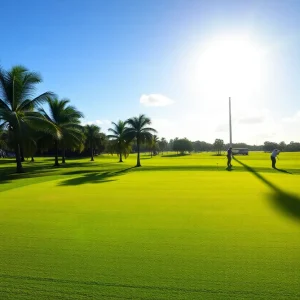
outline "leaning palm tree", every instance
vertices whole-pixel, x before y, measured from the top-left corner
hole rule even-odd
[[[127,122],[125,122],[120,120],[116,123],[112,122],[113,127],[115,128],[110,128],[107,130],[113,134],[107,136],[111,141],[111,149],[114,153],[114,151],[118,154],[119,158],[119,162],[123,162],[122,156],[126,157],[127,158],[131,150],[131,147],[128,133]]]
[[[143,114],[141,114],[137,117],[134,117],[127,120],[127,122],[129,126],[127,131],[128,137],[129,135],[131,139],[136,139],[137,149],[137,162],[136,167],[140,167],[141,166],[140,161],[140,145],[146,142],[150,142],[152,139],[152,133],[156,133],[158,131],[150,127],[146,127],[150,125],[151,125],[151,120]]]
[[[0,126],[7,129],[16,155],[17,171],[18,173],[23,172],[23,169],[21,159],[21,150],[23,142],[26,137],[26,128],[29,126],[37,130],[41,130],[49,125],[41,114],[34,111],[37,106],[47,100],[47,97],[54,95],[50,92],[46,92],[32,99],[32,96],[35,90],[35,85],[42,81],[41,77],[37,73],[31,72],[23,66],[16,66],[11,69],[12,70],[6,71],[1,68],[0,69]]]
[[[59,166],[58,158],[59,150],[60,146],[62,150],[62,163],[65,163],[65,151],[66,147],[73,148],[79,147],[82,143],[83,139],[83,130],[80,124],[80,119],[84,115],[74,107],[67,104],[71,101],[67,99],[58,100],[60,99],[48,97],[47,100],[49,107],[49,114],[43,109],[39,110],[45,118],[57,128],[57,132],[55,134],[51,134],[52,140],[54,144],[55,150],[55,166]]]
[[[102,142],[102,138],[100,134],[100,127],[92,124],[93,125],[86,125],[84,128],[86,141],[85,141],[89,148],[91,152],[91,161],[94,161],[94,153],[95,149],[99,147],[99,144],[100,146]]]

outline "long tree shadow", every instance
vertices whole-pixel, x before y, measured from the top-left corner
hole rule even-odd
[[[165,154],[160,156],[163,157],[168,157],[170,158],[175,157],[179,157],[188,156],[191,154],[187,153],[179,153],[177,154]]]
[[[93,171],[93,172],[87,171],[89,172],[85,172],[83,176],[72,178],[62,181],[57,185],[61,186],[74,186],[83,184],[94,183],[92,184],[98,183],[102,183],[116,181],[115,177],[123,175],[130,171],[130,170],[134,168],[135,167],[130,167],[128,168],[114,172],[101,172],[103,173]],[[80,174],[80,171],[75,172],[72,174]],[[81,174],[83,174],[83,170]]]
[[[92,173],[87,173],[82,176],[68,179],[63,181],[58,184],[60,186],[74,186],[89,183],[102,183],[114,181],[116,180],[110,179],[108,178],[113,176],[108,172],[101,173],[97,172],[90,172]]]
[[[64,175],[73,175],[77,172],[81,174],[81,171],[68,171],[74,168],[91,167],[98,167],[102,168],[114,164],[118,164],[115,162],[111,162],[91,164],[91,162],[74,162],[62,164],[58,167],[56,167],[51,164],[47,164],[43,161],[37,161],[31,164],[28,162],[23,163],[23,166],[26,172],[20,173],[16,173],[16,169],[14,165],[0,169],[0,183],[9,183],[15,180],[21,179],[25,179],[39,177],[49,176],[57,174]],[[85,171],[82,173],[87,173],[90,171]],[[0,160],[0,164],[4,163]],[[14,161],[10,161],[11,164]],[[94,170],[89,172],[95,172]]]
[[[238,162],[241,165],[248,171],[252,173],[253,175],[270,188],[271,188],[272,192],[270,199],[275,207],[285,214],[291,217],[292,217],[298,221],[300,221],[300,198],[297,196],[286,192],[276,186],[252,168],[238,160],[239,159],[234,158],[234,160]]]

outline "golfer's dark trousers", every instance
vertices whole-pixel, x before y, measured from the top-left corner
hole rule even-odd
[[[272,166],[272,168],[276,168],[276,158],[271,156]]]
[[[227,162],[227,166],[230,167],[231,165],[231,160],[232,160],[231,156],[227,156],[227,160],[228,158]]]

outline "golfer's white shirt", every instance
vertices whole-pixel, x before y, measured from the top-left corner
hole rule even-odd
[[[279,154],[279,150],[275,150],[277,149],[273,150],[273,153],[272,151],[271,157],[277,158],[275,157]]]

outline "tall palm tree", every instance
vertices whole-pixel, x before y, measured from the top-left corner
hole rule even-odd
[[[49,114],[43,109],[39,110],[48,121],[54,125],[57,129],[56,134],[51,134],[55,149],[55,166],[59,166],[58,157],[60,146],[62,149],[62,163],[65,163],[65,151],[66,147],[79,147],[82,142],[83,138],[83,129],[80,123],[80,119],[84,115],[74,107],[69,105],[70,100],[66,99],[60,99],[48,97],[47,102],[49,106]]]
[[[112,122],[113,127],[115,128],[110,128],[107,130],[113,134],[107,136],[110,140],[111,138],[112,145],[112,150],[117,152],[119,156],[119,162],[123,162],[122,156],[126,157],[127,158],[131,150],[130,142],[128,133],[127,122],[125,122],[120,120],[116,123]]]
[[[158,131],[150,127],[146,127],[150,125],[151,125],[151,120],[143,114],[141,114],[137,117],[134,117],[127,120],[127,122],[129,126],[127,132],[131,139],[136,139],[137,147],[137,162],[136,167],[140,167],[141,166],[140,159],[140,145],[146,142],[148,142],[152,140],[152,133],[156,133]]]
[[[34,108],[46,101],[47,97],[52,96],[52,92],[46,92],[32,99],[32,96],[35,90],[35,85],[43,81],[38,73],[31,72],[23,66],[16,66],[11,69],[12,70],[6,71],[0,68],[0,116],[1,126],[7,129],[11,138],[16,155],[17,171],[18,173],[23,172],[23,169],[21,159],[21,152],[22,144],[26,135],[26,128],[29,126],[41,131],[45,127],[49,126],[43,116],[39,113],[34,111]]]
[[[100,134],[100,127],[92,124],[93,125],[87,125],[84,127],[86,142],[91,152],[91,161],[94,161],[94,153],[95,149],[101,145],[102,138]]]

